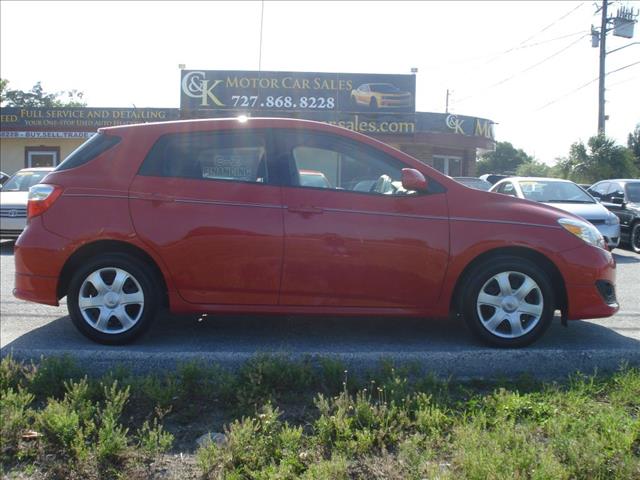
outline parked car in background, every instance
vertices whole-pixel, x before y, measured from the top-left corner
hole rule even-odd
[[[1,171],[0,172],[0,186],[1,186],[9,180],[10,177],[11,176]]]
[[[635,252],[640,254],[640,179],[615,179],[600,181],[590,187],[588,191],[593,196],[599,200],[602,204],[619,218],[621,231],[621,240]]]
[[[488,182],[492,185],[501,180],[510,177],[510,175],[498,174],[484,174],[479,177],[479,178]]]
[[[20,170],[15,174],[4,184],[0,190],[0,238],[7,239],[15,239],[20,235],[26,225],[27,215],[27,205],[29,190],[30,187],[40,182],[54,168],[46,167],[40,168],[29,168]]]
[[[405,108],[412,106],[412,95],[410,92],[402,91],[392,84],[388,83],[367,83],[359,86],[351,92],[351,100],[354,105],[362,105],[368,107],[372,110],[382,109]]]
[[[491,191],[539,202],[564,210],[581,217],[593,224],[601,233],[610,249],[616,248],[620,241],[620,223],[617,217],[610,212],[585,191],[576,184],[568,180],[532,177],[514,177],[500,181],[491,187]]]
[[[492,184],[486,181],[479,178],[473,177],[451,177],[455,180],[464,185],[468,187],[473,188],[480,190],[487,191],[491,188]]]
[[[460,313],[477,336],[492,345],[517,348],[537,340],[550,325],[558,308],[565,319],[608,317],[619,309],[615,294],[615,263],[596,227],[573,214],[523,200],[470,189],[408,155],[374,139],[343,128],[306,120],[251,118],[247,120],[215,119],[152,123],[105,128],[65,159],[43,183],[30,188],[28,225],[15,246],[15,297],[56,306],[65,295],[71,319],[83,334],[97,342],[112,344],[128,343],[150,326],[159,308],[166,306],[174,313],[231,312],[285,314],[446,317]],[[308,184],[310,172],[320,172],[330,181],[330,187],[314,188]]]

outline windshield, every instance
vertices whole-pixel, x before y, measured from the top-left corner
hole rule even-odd
[[[632,183],[626,183],[626,191],[627,197],[629,202],[640,203],[640,182],[636,182]]]
[[[5,184],[1,187],[3,192],[12,191],[16,192],[20,191],[24,192],[28,191],[30,187],[38,183],[50,172],[48,171],[28,171],[24,172],[18,172]]]
[[[380,93],[397,93],[401,91],[398,88],[391,84],[371,84],[370,87],[372,91]]]
[[[577,185],[573,183],[548,180],[542,180],[538,181],[520,181],[519,183],[523,192],[524,198],[535,201],[550,203],[595,203],[594,199]]]

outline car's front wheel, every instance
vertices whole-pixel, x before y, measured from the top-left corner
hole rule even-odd
[[[492,258],[478,265],[470,273],[463,291],[462,307],[464,318],[475,335],[490,345],[501,347],[520,347],[530,344],[539,338],[550,325],[555,311],[553,291],[551,281],[547,273],[529,260],[517,257],[502,256]]]
[[[105,344],[125,344],[136,338],[147,329],[156,315],[159,290],[152,274],[147,266],[133,257],[122,254],[106,254],[95,258],[76,271],[71,280],[67,296],[68,309],[71,319],[80,332],[92,340]]]

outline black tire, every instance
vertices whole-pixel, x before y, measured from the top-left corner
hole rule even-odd
[[[524,258],[509,256],[492,257],[478,265],[470,272],[462,289],[461,310],[467,324],[476,337],[492,346],[506,348],[515,348],[529,345],[541,337],[551,324],[555,310],[554,294],[551,281],[548,274],[534,263]],[[479,296],[483,288],[485,293],[498,287],[500,291],[495,298],[502,297],[502,292],[497,280],[491,280],[500,274],[506,275],[512,289],[518,290],[518,279],[524,281],[528,276],[537,286],[522,301],[541,309],[541,314],[535,317],[519,311],[520,306],[514,307],[512,300],[516,300],[513,295],[508,295],[504,298],[501,312],[507,312],[507,309],[516,308],[512,313],[505,313],[509,318],[496,323],[495,334],[491,331],[489,318],[498,313],[498,309],[489,305],[480,305]],[[513,317],[517,317],[517,321],[523,333],[519,336],[513,336],[513,325],[516,321]],[[527,299],[533,299],[531,304]]]
[[[632,251],[640,254],[640,221],[633,224],[631,229],[629,241],[629,246]]]
[[[80,267],[74,274],[70,282],[67,294],[67,302],[69,314],[74,324],[79,331],[88,338],[98,343],[110,345],[121,345],[131,342],[147,330],[155,317],[160,300],[160,290],[157,280],[149,268],[144,263],[133,257],[122,253],[112,253],[97,256]],[[95,327],[89,322],[96,309],[101,316],[102,308],[85,307],[84,314],[80,306],[80,288],[93,288],[91,283],[85,283],[89,276],[99,271],[106,286],[110,289],[115,283],[115,273],[122,270],[129,276],[120,289],[123,293],[129,293],[124,289],[128,289],[135,294],[141,293],[143,301],[142,305],[132,305],[126,316],[136,316],[132,327],[125,327],[124,323],[120,324],[120,329],[116,328],[119,323],[117,315],[105,314],[106,319],[106,330],[113,326],[113,333],[100,331],[97,327],[99,320],[95,321]],[[112,272],[114,276],[109,285],[109,277]],[[98,297],[98,293],[94,296],[89,293],[89,297]],[[87,297],[87,292],[83,291],[83,297]]]

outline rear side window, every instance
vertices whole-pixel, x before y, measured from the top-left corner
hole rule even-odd
[[[268,179],[266,159],[266,137],[260,133],[236,132],[196,132],[192,133],[168,134],[160,137],[151,149],[140,168],[139,175],[148,176],[173,177],[206,180],[227,180],[257,183],[266,183]]]
[[[117,144],[121,141],[121,137],[99,133],[92,137],[75,150],[59,165],[55,169],[55,171],[60,171],[65,170],[83,165],[90,161]]]

